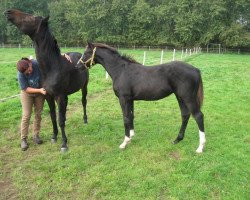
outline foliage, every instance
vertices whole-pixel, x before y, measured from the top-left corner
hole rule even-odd
[[[205,45],[209,43],[219,43],[226,47],[250,47],[250,43],[248,35],[250,28],[250,2],[247,0],[213,0],[209,1],[205,0],[159,0],[155,1],[149,0],[66,0],[49,1],[45,0],[36,0],[32,1],[26,0],[15,0],[11,1],[5,0],[0,6],[0,11],[11,8],[16,8],[32,14],[45,16],[50,14],[50,20],[52,29],[58,41],[62,46],[65,44],[79,46],[84,44],[89,40],[113,44],[146,45],[172,45],[182,47],[190,47],[196,45]],[[0,30],[0,43],[27,43],[18,30],[7,22],[5,18],[1,16],[0,21],[1,27],[5,27]]]

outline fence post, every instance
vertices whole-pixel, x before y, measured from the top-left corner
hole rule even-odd
[[[21,49],[21,44],[19,44],[19,49]]]
[[[192,50],[190,48],[190,57],[192,54]]]
[[[172,59],[174,62],[175,58],[175,52],[176,50],[174,48],[173,55],[173,59]]]
[[[108,79],[109,75],[107,71],[106,72],[106,81]]]
[[[143,64],[144,65],[145,65],[146,55],[146,51],[144,51]]]
[[[163,62],[163,49],[161,52],[161,57],[160,64],[164,63]]]
[[[185,57],[187,57],[188,52],[188,48],[187,50],[186,48]]]
[[[182,49],[181,60],[183,59],[183,53],[184,55],[183,47]]]

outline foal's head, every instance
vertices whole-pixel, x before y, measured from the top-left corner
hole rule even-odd
[[[12,9],[10,10],[6,10],[4,13],[8,21],[9,21],[14,24],[17,28],[25,34],[31,37],[31,39],[34,39],[35,35],[39,33],[42,34],[48,27],[48,21],[49,17],[43,18],[45,17],[39,16],[34,16],[30,14],[25,13],[18,10]]]
[[[89,68],[96,63],[96,54],[95,56],[96,49],[97,47],[92,43],[88,42],[88,43],[84,52],[79,60],[76,65],[76,68],[81,69]]]

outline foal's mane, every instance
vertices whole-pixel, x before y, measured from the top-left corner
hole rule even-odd
[[[124,54],[122,55],[114,48],[105,44],[99,43],[94,43],[94,46],[100,48],[104,48],[109,50],[116,55],[117,55],[121,58],[129,62],[134,63],[138,63],[132,56]]]

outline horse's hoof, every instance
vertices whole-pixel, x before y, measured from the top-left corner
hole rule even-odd
[[[176,144],[180,143],[179,142],[179,140],[175,140],[171,143]]]
[[[119,147],[119,149],[124,150],[126,147],[126,145],[121,144]]]
[[[57,141],[57,139],[53,139],[52,137],[51,142],[53,144],[55,144]]]
[[[88,121],[87,117],[84,117],[83,119],[85,125],[86,123],[87,125]]]
[[[203,149],[202,148],[198,148],[196,151],[196,153],[200,153],[198,154],[203,153]]]
[[[184,137],[177,137],[173,142],[173,144],[177,144],[184,139],[182,138]]]
[[[64,153],[68,151],[68,148],[66,147],[61,147],[61,153]]]

